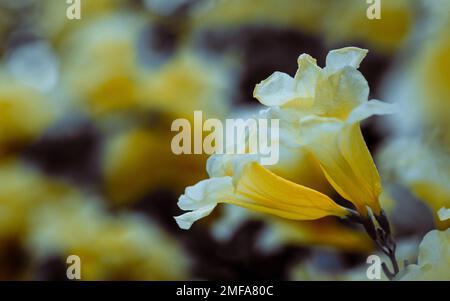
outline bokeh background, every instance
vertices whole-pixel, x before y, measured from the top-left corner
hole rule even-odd
[[[261,109],[251,94],[255,85],[276,70],[295,74],[297,57],[302,53],[311,54],[323,67],[328,50],[348,46],[364,47],[370,51],[360,68],[371,88],[371,98],[398,103],[401,111],[393,117],[374,118],[363,125],[363,133],[384,181],[385,192],[382,202],[393,224],[400,258],[416,262],[419,242],[432,229],[448,229],[449,223],[439,219],[436,212],[443,207],[450,207],[450,36],[450,0],[383,0],[380,21],[366,18],[366,0],[81,0],[82,20],[67,20],[66,15],[67,3],[60,0],[0,0],[0,280],[66,280],[66,257],[74,253],[82,259],[82,280],[176,280],[199,279],[224,280],[240,279],[341,280],[365,279],[366,257],[377,252],[363,230],[345,221],[329,218],[313,222],[293,222],[255,214],[239,208],[225,206],[187,232],[178,228],[172,217],[181,213],[175,203],[185,187],[207,177],[205,170],[206,155],[172,155],[170,125],[175,118],[193,119],[193,110],[202,110],[205,117],[249,116]],[[284,148],[277,174],[320,190],[339,199],[318,170],[312,170],[306,155]]]

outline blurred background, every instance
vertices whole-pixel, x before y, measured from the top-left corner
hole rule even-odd
[[[385,192],[382,202],[393,224],[400,258],[416,262],[418,245],[425,233],[433,229],[447,229],[450,224],[437,218],[437,210],[450,206],[450,41],[450,0],[383,0],[381,6],[381,20],[370,20],[365,16],[369,5],[361,0],[81,0],[81,20],[68,20],[66,0],[0,0],[0,280],[66,280],[67,256],[74,254],[81,258],[83,280],[177,280],[200,279],[221,280],[244,279],[336,280],[365,279],[366,257],[377,252],[363,230],[345,221],[329,218],[311,222],[293,222],[255,214],[239,208],[225,206],[187,232],[178,228],[172,217],[181,213],[176,203],[184,188],[206,178],[206,155],[172,155],[170,125],[175,118],[193,119],[193,110],[203,110],[204,118],[252,115],[261,108],[252,95],[254,86],[276,70],[295,74],[297,57],[302,53],[311,54],[323,67],[328,50],[354,45],[370,50],[360,69],[372,88],[370,97],[400,104],[400,113],[388,118],[373,118],[363,125],[363,133],[384,181]],[[339,199],[319,170],[312,170],[307,155],[285,147],[275,171],[284,177],[317,189]]]

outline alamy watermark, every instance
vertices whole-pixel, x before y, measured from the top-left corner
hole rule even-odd
[[[81,15],[81,0],[66,0],[66,2],[68,5],[67,9],[66,10],[66,15],[67,19],[72,20],[81,20],[82,16]]]
[[[184,154],[252,154],[259,155],[261,165],[273,165],[279,162],[279,119],[267,119],[263,118],[259,119],[226,119],[224,125],[221,120],[213,118],[204,120],[202,111],[194,111],[194,123],[192,127],[190,120],[182,118],[174,120],[171,126],[171,131],[178,132],[173,138],[171,144],[172,153],[179,155]],[[204,132],[209,133],[203,138]]]
[[[370,265],[369,266],[366,271],[366,275],[369,280],[380,280],[381,278],[382,265],[381,258],[377,255],[371,255],[367,257],[366,263]]]
[[[66,2],[68,6],[66,10],[66,17],[70,20],[81,20],[82,16],[81,15],[81,1],[83,0],[66,0]],[[381,19],[381,1],[383,0],[366,0],[366,3],[369,5],[366,11],[366,17],[370,20],[377,20]]]
[[[71,255],[67,257],[66,262],[69,266],[67,268],[66,273],[67,279],[72,280],[81,280],[81,260],[79,256],[75,255]]]
[[[377,20],[381,19],[381,0],[366,0],[366,3],[369,4],[369,5],[366,11],[366,17],[370,20]]]

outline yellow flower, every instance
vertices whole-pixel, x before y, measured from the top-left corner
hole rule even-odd
[[[429,39],[424,41],[424,45],[420,50],[419,54],[414,59],[414,83],[411,87],[418,94],[414,94],[419,103],[418,105],[425,120],[432,123],[443,123],[444,126],[449,126],[448,115],[450,111],[450,76],[448,71],[450,67],[450,59],[448,55],[450,48],[450,38],[448,34],[448,26],[450,26],[450,18],[445,27],[439,31],[431,35]]]
[[[109,215],[100,201],[79,191],[65,183],[47,177],[21,163],[12,160],[0,163],[0,245],[0,255],[4,254],[11,242],[16,243],[29,255],[32,263],[45,261],[51,256],[60,256],[63,260],[70,255],[78,255],[81,259],[82,279],[89,280],[125,279],[170,280],[186,279],[188,271],[188,260],[178,244],[151,222],[133,214]],[[0,266],[0,278],[11,279],[4,275],[5,269]],[[27,270],[34,267],[26,265]]]
[[[299,68],[294,78],[284,73],[276,72],[266,80],[256,86],[254,94],[260,102],[272,108],[261,112],[261,116],[272,117],[279,115],[281,132],[279,140],[306,148],[316,158],[326,177],[337,192],[354,204],[362,216],[367,216],[367,207],[371,208],[375,215],[381,215],[379,200],[381,192],[381,181],[371,156],[366,146],[359,127],[360,121],[374,114],[392,113],[393,109],[389,105],[375,100],[367,102],[368,90],[367,82],[357,69],[367,51],[357,48],[345,48],[329,52],[327,59],[327,68],[320,69],[313,58],[307,55],[301,55],[298,60]],[[197,220],[210,214],[218,203],[228,203],[289,219],[302,220],[314,220],[330,215],[343,217],[349,214],[348,210],[336,204],[327,196],[317,191],[290,181],[278,176],[256,162],[258,155],[213,155],[208,161],[207,170],[211,178],[187,188],[185,194],[180,197],[178,205],[181,209],[192,211],[175,218],[181,228],[187,229]]]
[[[263,104],[269,107],[282,116],[290,115],[291,122],[284,125],[298,132],[295,143],[308,149],[316,158],[328,180],[340,195],[354,204],[362,215],[366,216],[368,206],[377,216],[380,212],[379,197],[382,190],[380,178],[376,167],[364,141],[359,125],[361,121],[373,115],[393,113],[394,109],[391,105],[375,100],[368,101],[369,87],[363,76],[357,69],[368,51],[353,47],[349,47],[332,51],[327,56],[325,69],[318,67],[315,59],[303,53],[298,60],[299,68],[294,78],[284,73],[276,72],[255,87],[254,96]],[[281,131],[286,130],[281,123]]]
[[[390,182],[397,182],[411,189],[412,193],[427,204],[434,212],[436,224],[439,229],[447,229],[450,225],[450,220],[440,220],[437,213],[442,207],[450,208],[450,157],[448,152],[436,145],[417,138],[403,138],[399,137],[389,143],[384,147],[379,156],[380,166],[383,173]]]
[[[139,199],[156,187],[166,186],[179,191],[191,183],[199,180],[205,176],[204,167],[206,156],[175,156],[170,149],[170,142],[171,136],[155,129],[136,128],[129,130],[122,131],[107,137],[101,160],[105,191],[108,198],[116,205],[123,205]],[[147,158],[159,158],[151,161]]]
[[[135,16],[128,14],[114,14],[92,19],[85,23],[72,33],[63,43],[62,70],[62,82],[68,94],[65,98],[74,102],[95,117],[132,109],[138,107],[140,78],[137,50],[136,46],[140,32],[144,26],[143,19],[139,16]]]
[[[434,281],[441,280],[450,281],[450,228],[445,231],[434,230],[428,233],[423,239],[419,247],[419,252],[418,263],[407,266],[404,272],[398,275],[396,279],[404,281]]]
[[[450,38],[448,34],[448,30],[450,23],[448,12],[450,8],[449,1],[435,0],[437,1],[423,1],[424,6],[427,10],[426,26],[421,27],[417,34],[416,43],[419,47],[408,48],[408,59],[400,64],[400,68],[391,77],[384,89],[384,98],[397,102],[403,112],[387,123],[396,135],[385,145],[379,155],[380,169],[384,176],[390,177],[389,183],[398,183],[410,189],[412,193],[427,204],[433,211],[438,229],[444,230],[450,226],[450,220],[441,221],[436,213],[441,207],[450,207],[450,135],[448,129],[450,125],[449,119],[450,109],[450,78],[449,74],[450,62],[448,54],[450,50]]]
[[[125,2],[122,0],[108,0],[86,1],[80,1],[81,5],[82,22],[74,22],[68,19],[65,12],[69,5],[64,1],[43,0],[34,3],[36,13],[40,13],[37,19],[37,27],[40,33],[47,38],[54,39],[58,42],[63,37],[71,34],[73,29],[79,28],[82,24],[84,22],[100,15],[111,13],[118,9]]]
[[[314,246],[361,252],[366,252],[372,248],[373,244],[367,235],[355,229],[351,229],[340,224],[332,218],[327,218],[311,221],[291,221],[271,215],[263,214],[236,206],[225,204],[221,213],[221,217],[214,222],[211,229],[217,239],[226,239],[230,237],[238,226],[248,219],[256,219],[264,221],[266,225],[258,243],[263,248],[274,248],[287,244],[291,245]],[[327,194],[333,193],[331,187],[310,154],[301,148],[284,143],[280,143],[280,156],[277,164],[264,167],[275,174],[287,180],[301,184]],[[212,157],[208,162],[207,169],[211,177],[232,176],[233,172],[231,161],[237,158],[232,156],[217,156]],[[287,143],[295,137],[295,132],[287,131],[283,139]],[[244,119],[249,117],[240,113],[239,117]],[[264,117],[263,111],[259,116]]]
[[[299,0],[295,1],[285,0],[274,1],[268,0],[256,0],[250,1],[229,0],[225,1],[215,1],[201,6],[194,12],[192,21],[195,28],[199,28],[225,26],[240,24],[271,24],[279,26],[284,26],[297,29],[309,33],[317,33],[320,29],[324,14],[329,3],[327,0]]]
[[[188,118],[192,118],[192,111],[201,109],[206,115],[218,118],[225,116],[228,109],[229,92],[233,84],[228,67],[215,61],[216,68],[210,69],[207,59],[197,55],[191,50],[181,50],[169,61],[158,68],[148,70],[143,76],[142,83],[139,90],[139,104],[144,108],[166,112],[174,116]]]
[[[224,64],[211,70],[205,58],[196,54],[190,49],[180,50],[167,60],[156,66],[146,63],[144,58],[139,56],[138,42],[147,25],[143,16],[122,13],[95,18],[73,32],[64,44],[62,60],[62,81],[68,92],[68,98],[94,117],[104,117],[114,115],[148,112],[161,112],[178,117],[191,116],[193,110],[201,110],[216,117],[222,116],[227,110],[232,81],[228,67]]]
[[[239,155],[229,160],[223,160],[213,155],[209,160],[208,171],[212,178],[202,181],[186,189],[185,194],[180,197],[178,204],[181,209],[191,211],[175,218],[181,229],[189,229],[194,222],[210,214],[219,203],[228,203],[264,213],[268,213],[289,219],[300,220],[312,220],[331,215],[343,217],[349,213],[346,209],[336,204],[327,196],[319,192],[298,184],[291,182],[276,175],[253,160],[252,156]]]
[[[376,19],[372,20],[367,17],[367,11],[370,5],[366,3],[368,1],[350,0],[345,0],[341,1],[330,1],[326,16],[323,21],[323,29],[326,40],[332,43],[340,44],[344,43],[361,42],[378,52],[388,53],[392,53],[401,47],[405,42],[414,27],[415,15],[415,10],[418,8],[417,1],[405,0],[397,0],[381,1],[381,6],[380,8],[381,20]]]
[[[35,138],[53,121],[55,115],[46,96],[30,87],[23,84],[14,79],[8,74],[0,73],[0,156],[10,150],[15,150],[21,147]]]
[[[0,266],[0,279],[10,280],[14,278],[25,277],[23,269],[17,270],[14,275],[10,274],[6,265],[3,264],[8,257],[5,258],[10,250],[11,246],[25,250],[25,243],[30,234],[31,226],[30,222],[38,208],[44,204],[56,204],[69,196],[73,196],[75,193],[73,189],[64,183],[50,179],[42,175],[32,168],[13,160],[5,160],[0,163],[0,203],[0,261],[3,263]],[[23,268],[28,269],[28,263]]]
[[[86,280],[178,280],[187,277],[188,260],[178,244],[151,222],[137,215],[125,214],[114,216],[109,215],[98,200],[84,197],[80,198],[67,198],[59,200],[57,204],[44,204],[35,211],[31,220],[30,234],[27,241],[27,245],[33,252],[34,259],[39,261],[56,254],[64,258],[72,254],[80,257],[81,263],[81,279]]]
[[[414,39],[415,47],[408,47],[396,70],[385,84],[383,98],[393,102],[398,102],[401,106],[402,114],[392,121],[392,127],[400,133],[412,133],[419,134],[423,132],[434,133],[435,131],[446,132],[450,124],[448,117],[450,110],[450,76],[448,71],[450,67],[450,59],[448,55],[450,48],[450,38],[448,31],[450,20],[448,13],[450,9],[450,2],[443,0],[423,1],[424,8],[427,8],[424,24],[416,33]],[[446,137],[447,148],[450,144],[450,136]]]

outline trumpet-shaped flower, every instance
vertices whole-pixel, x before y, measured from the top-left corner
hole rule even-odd
[[[339,194],[354,204],[361,215],[366,217],[369,206],[376,215],[382,214],[378,199],[381,193],[381,181],[374,163],[365,143],[359,125],[360,121],[372,115],[390,113],[394,110],[388,105],[375,100],[368,102],[369,87],[363,76],[357,69],[367,51],[357,48],[345,48],[330,52],[327,58],[327,66],[323,69],[317,66],[316,61],[308,55],[301,55],[298,61],[299,69],[294,78],[284,73],[277,72],[255,87],[254,95],[262,104],[271,107],[260,114],[280,118],[280,141],[287,140],[290,144],[307,149],[314,157],[319,164],[326,178]],[[314,220],[330,215],[342,217],[348,215],[350,211],[336,204],[326,195],[278,176],[256,162],[254,155],[214,155],[208,161],[207,170],[211,178],[186,189],[186,193],[180,197],[178,205],[181,209],[192,211],[175,218],[180,227],[186,229],[195,221],[210,214],[218,203],[228,203],[289,219],[302,220]]]
[[[313,220],[330,215],[342,217],[349,213],[346,209],[336,204],[327,196],[317,191],[282,178],[273,173],[253,160],[252,156],[223,156],[215,155],[208,160],[208,171],[212,178],[200,182],[186,189],[185,194],[180,197],[178,205],[182,209],[191,211],[175,218],[180,228],[189,229],[193,222],[210,214],[219,202],[232,204],[260,212],[276,215],[287,219],[300,220]]]
[[[369,89],[367,81],[357,69],[367,53],[364,49],[350,47],[331,51],[327,56],[325,68],[318,67],[315,59],[303,53],[298,60],[299,69],[293,78],[287,74],[276,72],[255,87],[254,96],[263,104],[277,111],[283,111],[290,115],[294,122],[287,125],[298,132],[296,142],[310,151],[317,160],[328,180],[340,195],[354,204],[359,212],[363,215],[367,215],[367,207],[371,208],[375,214],[379,214],[381,210],[378,199],[382,191],[380,177],[360,130],[360,122],[373,115],[393,113],[394,109],[391,105],[375,100],[368,101]]]

